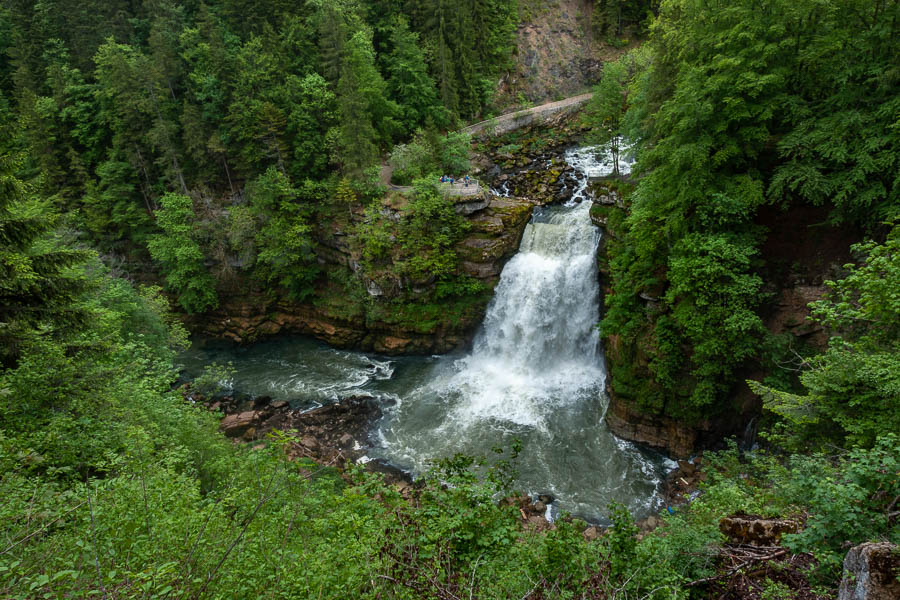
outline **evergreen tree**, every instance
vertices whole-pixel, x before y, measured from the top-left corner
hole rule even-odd
[[[301,299],[312,293],[312,284],[318,274],[318,268],[313,250],[315,245],[311,235],[312,228],[308,221],[309,207],[301,196],[301,191],[294,187],[286,176],[273,168],[269,169],[249,186],[250,209],[259,224],[256,236],[258,251],[256,276],[269,285],[280,285],[294,298]],[[307,185],[306,194],[316,194],[315,186]]]
[[[287,134],[291,141],[292,148],[291,161],[291,173],[299,179],[324,177],[328,163],[328,155],[325,149],[327,132],[336,123],[336,96],[330,91],[324,78],[317,74],[310,74],[303,78],[290,77],[286,83],[292,99],[292,108],[287,120]]]
[[[277,58],[265,48],[261,38],[255,36],[244,45],[237,57],[237,71],[231,103],[228,109],[228,136],[235,144],[239,153],[241,170],[249,176],[274,164],[280,171],[285,172],[288,147],[284,135],[287,119],[287,103],[284,96],[283,79]]]
[[[149,72],[146,56],[130,46],[116,43],[110,38],[98,49],[94,74],[97,80],[96,95],[99,120],[111,135],[110,150],[130,165],[141,181],[139,198],[115,198],[116,202],[142,202],[149,210],[156,209],[153,190],[156,183],[155,160],[147,143],[154,123],[162,125],[160,117],[155,109],[156,104],[149,94],[152,83],[148,78]]]
[[[386,98],[386,85],[376,68],[374,52],[369,34],[359,30],[347,43],[337,94],[340,119],[337,157],[345,172],[357,175],[364,169],[377,161],[380,143],[389,143],[400,126],[394,119],[398,112],[398,105]]]
[[[51,233],[53,225],[52,213],[47,203],[40,202],[26,184],[13,175],[20,163],[8,147],[0,147],[0,368],[13,367],[24,343],[42,336],[53,338],[82,324],[85,317],[84,312],[75,304],[84,287],[84,281],[75,267],[87,259],[89,253],[64,247],[55,240]],[[4,135],[9,133],[8,127],[0,127]]]
[[[444,127],[448,124],[445,111],[439,106],[434,81],[429,77],[423,53],[418,45],[418,35],[410,31],[406,19],[400,15],[391,31],[392,50],[386,61],[388,77],[387,86],[392,99],[402,108],[402,122],[406,133],[412,133],[416,128],[428,123]]]

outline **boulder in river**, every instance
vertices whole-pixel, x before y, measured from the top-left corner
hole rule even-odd
[[[227,437],[241,437],[249,430],[257,425],[262,415],[261,411],[247,411],[225,416],[220,423],[220,428]]]

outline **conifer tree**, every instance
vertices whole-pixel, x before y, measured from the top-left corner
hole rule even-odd
[[[418,45],[418,35],[410,31],[405,17],[399,16],[391,32],[392,51],[386,62],[389,76],[387,83],[391,97],[401,106],[403,126],[408,134],[429,120],[438,125],[446,125],[446,118],[438,104],[435,83],[428,74],[424,55]]]
[[[374,52],[368,32],[358,31],[348,40],[338,88],[338,103],[340,118],[340,131],[337,157],[345,172],[357,175],[366,167],[377,161],[380,142],[388,143],[400,125],[394,119],[399,110],[397,105],[386,98],[386,85],[376,68]]]
[[[48,205],[38,200],[29,186],[13,175],[21,163],[10,148],[0,146],[0,366],[9,367],[14,365],[24,343],[36,336],[55,336],[82,323],[85,313],[75,305],[84,287],[84,280],[74,268],[87,259],[89,253],[64,247],[52,237],[53,218]],[[0,126],[3,139],[9,141],[9,127]],[[0,113],[4,99],[0,95]]]

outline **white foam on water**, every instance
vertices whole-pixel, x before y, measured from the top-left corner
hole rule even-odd
[[[601,233],[589,219],[589,178],[611,172],[610,160],[597,159],[597,148],[580,148],[565,154],[579,181],[566,208],[554,208],[537,213],[524,232],[519,252],[506,264],[470,354],[458,359],[439,361],[427,381],[389,409],[377,436],[383,458],[420,474],[433,459],[458,453],[489,454],[491,448],[519,438],[526,444],[519,462],[521,488],[550,494],[557,498],[553,508],[600,519],[609,500],[623,501],[635,512],[651,511],[656,499],[654,492],[660,482],[659,465],[634,446],[611,436],[602,420],[606,407],[605,376],[598,329],[600,295],[596,271],[596,253]]]

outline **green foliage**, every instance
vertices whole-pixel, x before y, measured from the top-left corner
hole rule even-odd
[[[406,221],[406,226],[398,237],[404,254],[404,259],[401,271],[418,280],[434,277],[440,280],[447,280],[455,273],[457,266],[457,257],[453,247],[462,236],[469,226],[468,222],[457,214],[451,203],[441,194],[434,180],[418,180],[414,182],[416,190],[415,194],[410,201]]]
[[[183,195],[170,193],[160,198],[161,208],[156,214],[157,223],[164,233],[152,236],[148,243],[148,248],[154,260],[158,262],[164,274],[167,287],[178,295],[179,304],[190,313],[200,312],[217,307],[218,301],[213,278],[205,268],[203,253],[196,239],[193,225],[195,218],[192,199]]]
[[[336,146],[333,150],[335,159],[346,173],[357,175],[364,169],[375,162],[379,145],[390,141],[400,128],[395,116],[399,113],[398,105],[386,97],[386,85],[375,65],[375,55],[370,36],[364,31],[358,31],[347,41],[338,86],[339,99],[338,108],[340,125]]]
[[[609,508],[612,525],[609,531],[609,552],[611,567],[615,570],[623,572],[629,568],[634,561],[637,544],[636,537],[639,531],[627,509],[623,505],[611,504]]]
[[[444,0],[427,0],[409,5],[408,12],[413,29],[420,32],[431,74],[437,85],[440,101],[451,113],[466,116],[476,115],[484,109],[493,94],[493,83],[502,70],[507,67],[513,50],[518,8],[514,0],[479,0],[475,2],[448,2]]]
[[[758,207],[768,202],[789,206],[827,203],[833,219],[873,228],[896,212],[897,161],[896,95],[884,74],[896,69],[885,56],[897,53],[896,36],[891,34],[898,6],[882,9],[873,4],[775,2],[761,12],[753,2],[730,3],[709,20],[706,4],[692,0],[664,1],[652,28],[649,49],[631,55],[627,79],[620,78],[622,66],[609,66],[608,90],[601,88],[596,104],[611,98],[608,109],[593,116],[594,125],[611,136],[615,122],[637,145],[639,179],[632,195],[621,243],[614,248],[611,263],[613,293],[608,296],[604,328],[647,353],[652,383],[666,399],[665,412],[687,414],[701,407],[722,407],[738,366],[760,358],[762,289],[758,248],[764,236],[753,224]],[[848,394],[856,383],[833,381],[835,392]],[[622,96],[630,102],[627,115],[616,121]],[[688,355],[683,362],[672,358],[672,353]],[[640,298],[660,299],[652,307]],[[861,101],[867,108],[855,112]]]
[[[646,27],[646,20],[652,18],[653,10],[658,8],[658,3],[648,0],[598,0],[594,5],[591,21],[592,27],[597,31],[608,36],[612,43],[618,41],[618,38],[624,34],[627,27]]]
[[[426,557],[440,545],[446,545],[450,552],[462,559],[475,560],[481,553],[503,551],[515,542],[517,531],[517,510],[512,506],[496,506],[493,501],[494,494],[504,491],[502,481],[508,478],[508,474],[497,471],[509,468],[508,463],[492,468],[485,479],[479,477],[476,467],[486,466],[486,460],[460,455],[439,460],[427,477],[426,487],[422,495],[424,502],[422,513],[424,542],[417,550]]]
[[[407,143],[395,146],[390,155],[390,163],[394,170],[391,180],[398,184],[411,184],[415,179],[431,178],[438,179],[443,175],[452,174],[458,176],[467,172],[470,167],[469,158],[470,136],[457,132],[452,132],[442,136],[429,132],[418,131],[412,140]]]
[[[387,86],[392,99],[401,107],[401,121],[406,132],[411,133],[421,124],[425,123],[439,127],[446,127],[449,123],[449,116],[446,109],[438,103],[437,92],[434,82],[428,73],[424,54],[418,43],[419,36],[414,32],[410,31],[407,19],[400,15],[392,29],[390,40],[393,48],[386,60],[386,69],[388,73]]]
[[[712,405],[723,390],[717,382],[727,381],[733,369],[743,360],[754,355],[757,349],[756,337],[762,332],[762,322],[755,312],[762,280],[749,272],[756,251],[749,239],[731,235],[690,234],[684,237],[672,250],[669,267],[670,286],[666,294],[666,300],[673,308],[672,314],[676,325],[691,344],[692,352],[691,360],[695,366],[692,373],[698,380],[691,399],[695,406]]]
[[[366,217],[357,228],[357,234],[366,263],[367,271],[376,271],[380,266],[390,265],[393,272],[408,278],[412,285],[428,285],[436,281],[443,284],[440,288],[439,298],[457,294],[463,295],[480,292],[483,288],[475,282],[458,274],[458,259],[454,247],[468,229],[470,224],[455,211],[454,207],[440,191],[434,178],[415,180],[415,193],[410,197],[399,221],[384,219],[376,205],[367,210]]]
[[[222,364],[214,362],[204,367],[203,372],[191,382],[192,389],[196,390],[206,398],[211,398],[226,391],[232,389],[232,383],[236,370],[230,361],[228,363]]]
[[[900,492],[897,434],[890,433],[880,437],[871,449],[856,448],[837,457],[819,453],[785,456],[763,454],[739,455],[736,450],[705,456],[706,471],[709,477],[699,498],[667,520],[667,529],[674,538],[671,542],[673,550],[680,546],[684,553],[683,566],[694,565],[684,575],[695,578],[708,576],[716,550],[713,546],[720,538],[718,523],[720,518],[739,511],[766,516],[805,516],[804,526],[798,533],[784,534],[782,544],[794,553],[811,553],[818,561],[814,574],[819,583],[836,586],[847,547],[874,539],[899,540],[900,528],[888,515],[891,504]],[[701,539],[708,547],[700,554],[695,554]]]
[[[900,423],[897,418],[900,407],[900,302],[896,290],[896,283],[900,277],[900,227],[894,225],[884,243],[866,242],[852,247],[860,257],[859,263],[844,265],[848,272],[842,280],[826,282],[830,290],[825,298],[811,305],[813,318],[833,331],[827,351],[806,361],[800,380],[807,394],[795,394],[754,383],[752,389],[763,396],[766,408],[785,418],[793,433],[806,440],[813,439],[871,446],[880,432],[898,430]]]
[[[883,535],[895,543],[900,542],[900,527],[892,521],[888,514],[892,500],[900,495],[900,441],[896,434],[892,433],[879,438],[871,449],[855,448],[833,468],[820,457],[796,457],[790,485],[795,498],[808,506],[811,514],[804,527],[799,533],[785,535],[785,545],[792,550],[810,552],[817,558],[819,575],[833,581],[840,574],[846,543],[854,544]]]
[[[389,160],[392,168],[392,182],[401,185],[407,185],[415,179],[422,178],[440,170],[435,160],[433,149],[424,135],[420,132],[413,139],[406,143],[397,145],[392,149]]]
[[[308,180],[299,188],[294,187],[291,182],[282,172],[270,168],[247,188],[250,201],[250,212],[258,223],[255,238],[258,251],[255,274],[263,282],[284,287],[293,298],[303,298],[311,293],[311,286],[319,271],[315,261],[309,221],[310,205],[322,197],[323,190]]]
[[[85,287],[85,283],[75,267],[87,259],[88,253],[63,246],[51,235],[54,217],[46,203],[40,201],[29,187],[13,175],[15,160],[6,148],[0,147],[0,365],[8,366],[16,362],[22,343],[40,333],[57,338],[58,329],[79,326],[86,315],[72,303]]]
[[[617,61],[605,64],[600,82],[595,88],[593,97],[585,108],[581,118],[592,125],[592,129],[587,139],[591,143],[600,145],[611,154],[613,162],[613,177],[619,176],[619,164],[622,130],[622,123],[629,105],[629,61],[629,56]]]

